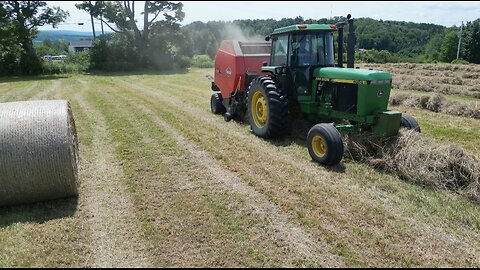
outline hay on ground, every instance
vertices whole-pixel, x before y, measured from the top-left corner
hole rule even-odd
[[[436,188],[450,190],[468,197],[480,203],[480,159],[476,156],[466,152],[459,146],[452,144],[440,144],[435,142],[431,139],[413,131],[407,131],[402,129],[398,135],[390,138],[380,138],[373,135],[365,136],[365,134],[351,134],[346,137],[346,150],[345,154],[347,158],[367,163],[387,172],[395,173],[405,180],[426,186],[430,186]]]

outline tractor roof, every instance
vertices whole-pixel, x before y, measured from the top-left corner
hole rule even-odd
[[[334,25],[326,24],[296,24],[298,25],[293,25],[276,29],[273,31],[272,35],[280,34],[283,33],[287,33],[297,31],[336,31],[336,27]]]

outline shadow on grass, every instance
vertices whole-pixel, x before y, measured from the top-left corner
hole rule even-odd
[[[6,227],[16,223],[43,223],[50,220],[58,219],[72,216],[76,213],[78,201],[78,198],[67,198],[65,199],[61,199],[45,202],[12,206],[0,207],[0,228]]]
[[[74,75],[75,74],[66,74],[62,75],[48,75],[28,76],[16,76],[4,77],[0,77],[0,83],[20,82],[27,81],[37,81],[54,80],[67,78]]]
[[[52,75],[21,76],[6,76],[4,77],[0,76],[0,83],[20,82],[25,81],[36,81],[51,80],[62,79],[72,77],[79,75],[96,76],[108,76],[112,77],[119,76],[128,76],[151,75],[168,75],[187,74],[189,71],[189,69],[163,70],[165,71],[163,71],[146,69],[146,70],[119,71],[106,71],[92,70],[87,72],[81,73],[68,73]]]
[[[269,143],[277,147],[284,147],[292,145],[296,145],[304,148],[305,150],[305,155],[309,156],[307,148],[306,135],[302,137],[297,134],[291,134],[279,139],[272,139],[268,140]],[[330,172],[343,173],[347,170],[343,162],[333,166],[328,166],[322,165],[312,160],[311,161],[312,163],[321,167]]]
[[[266,141],[276,147],[285,147],[293,145],[299,146],[305,149],[305,155],[308,155],[307,144],[306,140],[308,132],[315,124],[304,119],[294,119],[291,125],[289,134],[283,136],[279,138],[267,139]],[[328,166],[322,165],[312,160],[311,162],[319,166],[330,172],[345,173],[346,168],[343,162],[333,166]],[[245,125],[249,125],[248,119],[237,119],[237,121]],[[254,136],[253,132],[250,133]]]
[[[189,71],[189,69],[163,70],[165,71],[145,69],[147,70],[143,70],[121,71],[106,71],[94,70],[90,71],[87,73],[85,73],[85,75],[96,76],[109,76],[113,77],[118,76],[129,76],[150,75],[168,75],[187,74]]]

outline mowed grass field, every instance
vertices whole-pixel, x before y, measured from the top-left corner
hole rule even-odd
[[[320,166],[310,160],[304,139],[293,136],[275,140],[264,140],[253,135],[248,124],[233,121],[226,123],[221,116],[210,113],[210,69],[194,69],[182,74],[128,74],[72,75],[0,80],[0,102],[46,99],[66,99],[70,101],[78,129],[80,153],[80,194],[78,198],[38,204],[0,208],[0,267],[290,267],[480,267],[480,205],[458,195],[408,183],[393,175],[383,173],[367,165],[344,159],[341,165],[332,169]],[[458,143],[476,155],[480,155],[480,120],[408,108],[395,108],[411,114],[419,120],[424,135],[443,143]]]

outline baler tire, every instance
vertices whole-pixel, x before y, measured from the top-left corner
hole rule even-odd
[[[408,129],[414,130],[420,133],[421,133],[421,129],[419,124],[418,123],[415,118],[407,114],[402,114],[401,122],[401,126],[404,127]]]
[[[288,128],[288,108],[286,96],[280,86],[276,84],[272,78],[268,76],[261,76],[252,80],[252,81],[247,91],[247,108],[248,116],[252,131],[256,135],[263,138],[269,138],[278,137],[284,134]],[[257,112],[252,111],[252,104],[254,97],[259,97],[260,102],[264,103],[266,115],[263,123],[256,123],[254,114]]]
[[[222,103],[223,99],[221,95],[221,93],[213,93],[211,97],[211,109],[212,113],[217,114],[222,114],[226,112],[226,110]]]
[[[343,159],[344,149],[342,137],[340,133],[333,125],[329,124],[317,124],[310,129],[307,136],[307,145],[308,151],[312,159],[317,162],[323,165],[330,166],[336,165]]]

